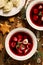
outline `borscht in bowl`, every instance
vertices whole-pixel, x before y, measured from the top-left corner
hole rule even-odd
[[[43,0],[37,0],[33,1],[28,5],[26,13],[26,17],[29,24],[34,28],[38,30],[43,30]]]
[[[11,38],[10,39],[9,43],[9,47],[12,52],[13,53],[19,56],[23,56],[26,55],[31,51],[33,46],[33,42],[31,36],[24,32],[18,32],[14,34],[13,34]]]
[[[28,59],[32,56],[34,56],[32,55],[36,52],[37,46],[37,41],[35,35],[33,34],[34,33],[29,30],[25,28],[18,28],[13,30],[8,34],[8,35],[5,41],[5,47],[7,52],[12,58],[20,61]]]

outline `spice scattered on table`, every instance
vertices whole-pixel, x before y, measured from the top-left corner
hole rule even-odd
[[[8,19],[10,21],[8,22],[14,23],[14,17],[12,17]]]
[[[38,58],[37,61],[38,64],[42,63],[41,62],[41,58]]]
[[[16,27],[16,28],[21,27],[23,27],[23,24],[18,21]]]
[[[31,65],[31,63],[28,63],[28,65]]]
[[[43,43],[42,46],[43,48]]]

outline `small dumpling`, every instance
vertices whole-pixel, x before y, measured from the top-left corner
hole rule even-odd
[[[12,0],[14,7],[18,7],[20,3],[20,0]]]
[[[0,0],[0,8],[4,7],[5,3],[5,0]]]
[[[5,12],[8,12],[12,10],[13,6],[13,4],[10,0],[7,4],[6,2],[6,6],[5,4],[3,11]]]
[[[9,2],[7,1],[9,0],[5,0],[5,3]]]

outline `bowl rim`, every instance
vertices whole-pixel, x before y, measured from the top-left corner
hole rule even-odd
[[[30,26],[37,30],[43,31],[41,30],[43,30],[43,26],[41,27],[34,24],[32,22],[30,18],[30,11],[32,7],[36,4],[40,2],[43,3],[43,0],[33,0],[28,6],[26,12],[26,18]]]
[[[7,36],[5,42],[5,48],[10,57],[11,57],[16,60],[23,61],[28,59],[32,57],[36,51],[37,47],[37,41],[36,37],[33,32],[26,28],[16,28],[18,29],[13,29]],[[29,34],[31,34],[29,35],[33,38],[33,42],[34,44],[32,49],[30,53],[24,56],[20,56],[14,55],[11,51],[9,47],[9,44],[8,44],[11,36],[15,33],[19,31],[23,31]],[[35,42],[36,43],[34,43],[34,42]]]

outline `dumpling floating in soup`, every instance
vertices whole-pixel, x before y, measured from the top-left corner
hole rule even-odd
[[[6,2],[6,6],[5,4],[3,11],[4,9],[4,12],[8,12],[12,10],[13,6],[13,4],[10,0],[7,4]]]

